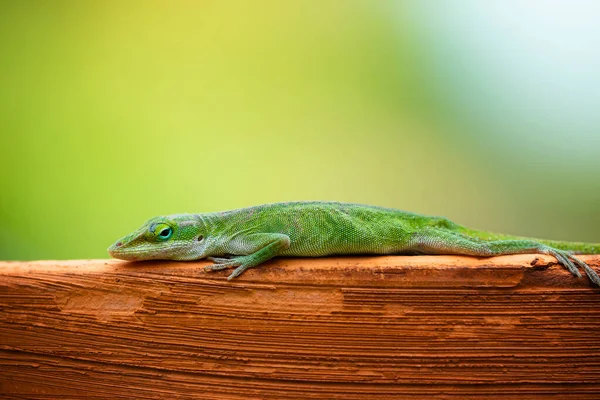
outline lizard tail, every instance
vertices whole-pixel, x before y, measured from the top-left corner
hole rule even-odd
[[[600,244],[577,242],[554,241],[552,240],[543,240],[533,239],[541,243],[557,249],[569,251],[573,252],[575,254],[600,254]]]

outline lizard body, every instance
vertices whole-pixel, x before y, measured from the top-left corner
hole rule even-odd
[[[596,272],[573,254],[600,254],[600,244],[576,243],[533,239],[473,230],[452,222],[445,218],[428,216],[387,208],[349,203],[327,202],[291,202],[268,204],[221,212],[197,214],[178,214],[152,218],[136,231],[116,242],[108,250],[113,257],[128,260],[149,260],[153,259],[192,260],[208,258],[216,263],[204,269],[211,271],[237,267],[227,279],[235,278],[249,268],[255,267],[276,256],[298,256],[313,257],[333,255],[371,254],[443,254],[483,256],[529,253],[539,253],[552,255],[575,276],[581,277],[578,267],[582,268],[596,285],[600,285],[600,278]]]

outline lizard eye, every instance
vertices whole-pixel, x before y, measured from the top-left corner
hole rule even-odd
[[[173,229],[169,225],[162,223],[161,224],[157,224],[153,231],[154,234],[157,239],[163,241],[167,240],[171,237],[173,233]]]

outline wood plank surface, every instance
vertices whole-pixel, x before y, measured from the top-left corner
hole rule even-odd
[[[154,262],[132,263],[114,260],[0,262],[0,398],[179,399],[480,399],[600,399],[600,289],[570,275],[551,256],[523,255],[490,258],[435,256],[358,257],[274,260],[229,282],[224,278],[229,271],[206,273],[201,269],[207,262]],[[600,256],[582,256],[595,269],[600,270]]]

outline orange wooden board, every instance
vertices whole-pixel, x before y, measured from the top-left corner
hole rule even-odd
[[[130,263],[115,260],[0,262],[0,398],[74,398],[149,399],[182,398],[209,399],[459,399],[482,398],[521,399],[567,399],[600,398],[600,291],[586,279],[573,277],[550,257],[535,254],[489,258],[437,256],[410,256],[276,259],[229,282],[225,278],[230,271],[204,273],[205,262],[156,262]],[[600,270],[600,256],[582,256],[595,269]]]

